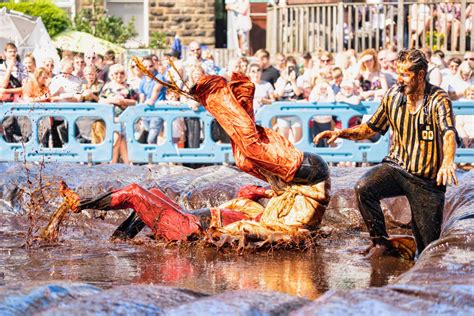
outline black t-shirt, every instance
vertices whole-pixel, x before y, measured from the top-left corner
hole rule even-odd
[[[280,73],[275,67],[271,66],[262,71],[262,75],[261,80],[266,81],[271,83],[274,88],[275,81],[276,82],[280,75]]]

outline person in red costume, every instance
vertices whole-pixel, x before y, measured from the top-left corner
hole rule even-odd
[[[183,210],[158,189],[147,190],[136,184],[103,195],[93,199],[82,199],[63,184],[60,189],[63,195],[73,196],[71,205],[71,209],[76,212],[86,209],[94,209],[109,210],[131,208],[135,211],[119,227],[112,236],[118,238],[133,238],[145,225],[151,228],[154,234],[169,241],[185,240],[202,235],[209,227],[221,228],[236,222],[251,221],[262,225],[261,230],[266,230],[273,225],[286,232],[305,228],[314,229],[320,222],[329,199],[329,168],[322,158],[315,154],[300,151],[284,137],[270,129],[256,125],[253,108],[254,84],[245,76],[234,72],[231,82],[219,76],[203,76],[190,92],[216,119],[230,137],[236,165],[242,170],[270,183],[272,190],[254,186],[246,186],[241,188],[235,203],[231,203],[218,208],[188,211]],[[282,208],[282,213],[251,203],[261,197],[276,199],[274,203],[268,203],[275,208]],[[295,202],[297,194],[302,197],[297,207]],[[283,202],[291,199],[291,204]]]

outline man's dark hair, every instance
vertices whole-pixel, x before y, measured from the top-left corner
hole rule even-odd
[[[441,50],[436,50],[432,53],[435,55],[439,56],[439,57],[444,59],[445,57],[445,53]]]
[[[9,42],[5,44],[4,48],[5,52],[7,49],[17,49],[17,47],[14,43],[10,42]]]
[[[259,49],[255,54],[255,56],[258,56],[259,55],[263,57],[270,58],[270,54],[267,50],[263,49]]]
[[[292,56],[287,56],[286,59],[287,64],[289,62],[294,64],[297,65],[297,63],[296,59]]]
[[[459,66],[462,62],[461,58],[457,57],[453,57],[449,59],[447,63],[448,65],[453,62],[457,64]]]
[[[412,48],[410,49],[402,49],[398,54],[398,58],[397,58],[399,63],[404,63],[408,62],[412,65],[408,69],[416,74],[418,74],[422,70],[427,73],[428,66],[428,62],[424,53],[418,49]]]
[[[106,50],[105,56],[105,60],[110,61],[116,62],[115,61],[115,52],[112,50],[108,50],[107,52]]]
[[[142,62],[146,60],[146,61],[150,61],[153,65],[153,62],[152,55],[147,55],[149,56],[146,56],[142,58]]]

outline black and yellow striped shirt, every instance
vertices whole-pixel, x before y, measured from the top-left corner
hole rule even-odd
[[[385,134],[390,126],[392,130],[392,136],[388,160],[398,164],[410,173],[424,178],[435,179],[443,158],[443,137],[446,131],[455,129],[454,115],[451,102],[446,92],[440,88],[432,85],[428,86],[425,93],[424,104],[414,113],[409,112],[403,93],[399,92],[400,85],[395,85],[385,94],[380,106],[367,123],[369,127],[375,131]]]

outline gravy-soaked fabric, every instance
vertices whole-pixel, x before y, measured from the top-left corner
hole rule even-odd
[[[111,201],[107,209],[119,209],[132,208],[146,225],[151,228],[155,235],[162,237],[169,241],[176,240],[185,240],[190,236],[196,234],[200,234],[201,230],[198,218],[190,214],[186,214],[175,208],[176,204],[171,200],[161,193],[157,195],[158,188],[153,193],[140,187],[138,184],[132,184],[122,189],[113,192]]]
[[[194,95],[216,119],[231,139],[231,143],[236,164],[240,169],[261,179],[267,180],[263,173],[258,170],[262,169],[277,176],[285,182],[290,182],[293,178],[303,159],[303,153],[297,149],[287,139],[276,132],[256,125],[253,113],[253,101],[254,85],[244,76],[233,75],[233,81],[228,83],[225,79],[219,76],[203,76],[198,82],[195,88]]]
[[[251,236],[253,240],[259,240],[261,241],[277,239],[282,242],[289,242],[297,240],[291,238],[302,237],[315,229],[321,222],[329,201],[330,185],[330,181],[325,181],[312,185],[289,185],[285,187],[284,191],[276,192],[277,196],[272,197],[265,208],[256,202],[244,197],[237,198],[223,204],[213,210],[213,219],[210,223],[214,238],[222,235],[245,239]],[[247,217],[237,221],[229,221],[225,222],[221,217],[225,217],[225,211],[231,210],[244,214]],[[247,190],[252,189],[247,186]]]

